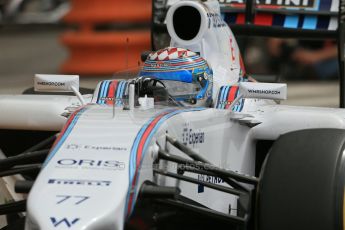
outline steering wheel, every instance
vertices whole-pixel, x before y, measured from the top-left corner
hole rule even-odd
[[[152,86],[156,86],[158,84],[156,83],[160,83],[164,88],[166,88],[165,84],[160,80],[155,78],[151,78],[150,81],[153,81]]]

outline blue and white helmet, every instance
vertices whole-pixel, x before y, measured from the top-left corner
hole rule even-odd
[[[168,47],[149,54],[140,73],[140,77],[148,77],[155,78],[163,82],[168,92],[175,100],[187,105],[204,106],[206,107],[211,105],[212,103],[213,74],[212,70],[207,63],[206,60],[196,53],[186,49],[172,47]]]

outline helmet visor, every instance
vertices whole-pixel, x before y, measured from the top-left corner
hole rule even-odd
[[[168,80],[162,80],[167,90],[170,95],[177,99],[180,97],[182,98],[190,96],[196,96],[199,92],[201,90],[201,86],[198,82],[194,82],[190,83],[178,81]]]

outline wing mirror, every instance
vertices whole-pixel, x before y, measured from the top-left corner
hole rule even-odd
[[[244,82],[240,82],[239,85],[240,94],[243,95],[243,98],[258,98],[263,99],[282,100],[286,100],[287,98],[287,86],[286,84],[276,83],[262,83]]]
[[[240,82],[239,85],[239,95],[233,102],[230,108],[231,111],[240,99],[245,98],[270,99],[271,100],[286,100],[287,98],[287,86],[286,84],[278,83],[270,83],[244,82]]]
[[[74,92],[74,93],[78,98],[82,105],[86,104],[84,99],[80,93],[79,90],[79,75],[54,75],[40,74],[36,74],[34,78],[34,90],[38,92]]]

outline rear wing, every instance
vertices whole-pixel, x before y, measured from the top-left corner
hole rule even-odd
[[[288,38],[311,39],[333,39],[337,41],[339,53],[340,79],[340,107],[345,108],[345,31],[345,0],[218,0],[221,7],[221,13],[224,20],[230,27],[236,36],[259,36]],[[166,27],[164,23],[166,13],[171,4],[180,0],[153,0],[152,35],[152,48],[155,50],[170,43],[164,42],[168,37]]]

